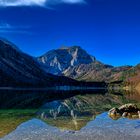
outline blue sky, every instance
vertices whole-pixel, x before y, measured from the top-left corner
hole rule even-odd
[[[29,54],[33,56],[39,56],[43,54],[49,50],[58,48],[62,46],[68,46],[79,45],[89,53],[94,56],[99,60],[105,63],[110,64],[117,66],[124,65],[135,65],[140,62],[140,0],[29,0],[0,0],[0,36],[6,38],[11,41],[15,43],[20,49]]]

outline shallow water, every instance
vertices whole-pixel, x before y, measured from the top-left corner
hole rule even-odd
[[[121,118],[117,120],[113,120],[107,115],[107,111],[112,108],[128,103],[136,103],[138,106],[140,103],[140,94],[135,91],[128,92],[120,91],[106,92],[106,90],[93,91],[89,90],[87,91],[82,91],[54,91],[18,91],[4,91],[0,92],[0,136],[2,140],[22,140],[26,139],[35,140],[63,140],[67,139],[72,140],[76,139],[85,140],[85,139],[92,140],[93,138],[98,140],[104,139],[108,140],[123,139],[138,139],[140,135],[140,119],[129,119]]]

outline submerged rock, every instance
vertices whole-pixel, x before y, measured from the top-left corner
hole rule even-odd
[[[134,104],[126,104],[124,105],[123,105],[118,108],[113,108],[110,110],[109,110],[108,114],[111,118],[115,120],[121,118],[122,117],[132,119],[140,118],[140,108],[136,107],[138,106]]]

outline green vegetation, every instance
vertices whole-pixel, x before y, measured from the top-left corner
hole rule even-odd
[[[0,138],[6,135],[15,129],[16,129],[17,126],[26,121],[34,117],[35,115],[36,110],[28,109],[21,110],[17,109],[19,110],[15,109],[14,110],[8,109],[10,110],[0,110]]]
[[[87,124],[88,121],[89,123],[89,121],[94,119],[95,118],[91,116],[79,117],[75,119],[70,118],[72,117],[67,117],[68,116],[64,117],[58,117],[56,120],[52,118],[41,119],[45,122],[46,122],[46,123],[59,128],[62,130],[72,130],[77,131],[81,129],[81,128]]]

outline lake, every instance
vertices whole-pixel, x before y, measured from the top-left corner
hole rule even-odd
[[[3,140],[94,140],[128,140],[135,140],[139,139],[140,135],[140,118],[113,118],[113,119],[108,116],[108,112],[111,108],[120,106],[124,104],[130,103],[134,103],[140,106],[140,93],[136,91],[127,91],[121,90],[113,91],[109,91],[105,89],[95,90],[90,89],[88,90],[57,91],[47,90],[43,91],[20,90],[0,90],[0,138]]]

